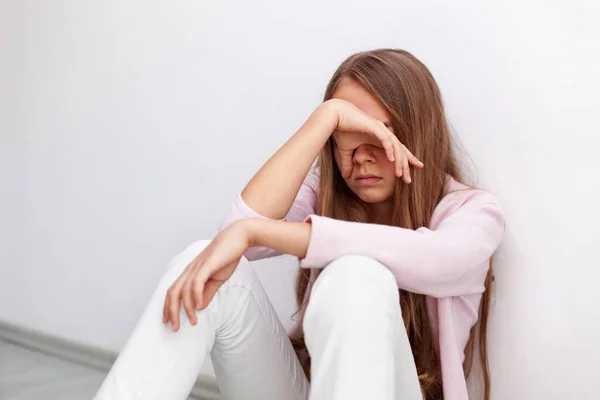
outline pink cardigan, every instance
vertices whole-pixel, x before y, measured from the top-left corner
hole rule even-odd
[[[478,310],[490,259],[502,240],[505,230],[505,217],[497,197],[482,190],[471,190],[448,176],[444,196],[435,209],[429,227],[422,227],[415,230],[380,225],[342,221],[315,215],[319,175],[314,170],[306,178],[285,220],[299,222],[311,219],[312,228],[306,257],[299,261],[304,268],[323,268],[336,259],[348,254],[361,254],[377,260],[388,267],[395,276],[398,288],[427,295],[428,311],[434,334],[438,341],[441,364],[444,396],[445,400],[468,400],[467,387],[462,365],[465,347],[472,327],[478,319]],[[221,229],[238,219],[249,218],[266,218],[249,208],[239,195],[224,219]],[[250,261],[280,255],[272,249],[253,247],[245,255]],[[294,337],[302,332],[302,322],[305,310],[301,309],[296,323],[291,332]],[[311,281],[315,280],[315,274],[311,274]]]

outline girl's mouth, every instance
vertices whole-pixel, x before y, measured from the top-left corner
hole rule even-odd
[[[355,179],[358,184],[363,185],[373,185],[379,182],[383,178],[373,175],[361,175]]]

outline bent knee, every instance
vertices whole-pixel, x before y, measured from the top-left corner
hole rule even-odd
[[[307,312],[326,314],[333,318],[338,318],[344,315],[351,316],[365,310],[399,308],[399,295],[395,278],[388,268],[379,262],[369,257],[358,255],[350,255],[339,258],[331,263],[321,271],[312,290]]]
[[[358,255],[348,255],[335,260],[321,271],[315,287],[319,285],[319,281],[323,282],[334,290],[349,290],[361,292],[376,289],[384,291],[397,292],[396,280],[390,270],[385,265],[374,259],[366,256]]]
[[[203,239],[192,243],[185,247],[185,249],[178,254],[169,262],[167,272],[168,273],[175,270],[179,273],[182,273],[185,269],[196,257],[199,254],[210,244],[211,240],[209,239]]]

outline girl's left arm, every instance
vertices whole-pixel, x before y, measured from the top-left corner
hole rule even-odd
[[[279,227],[287,232],[286,224],[272,224],[269,222],[280,222],[284,221],[295,222],[301,222],[305,220],[308,215],[315,213],[316,195],[319,179],[319,175],[318,168],[308,174],[300,188],[298,194],[286,216],[281,220],[273,220],[258,213],[248,206],[240,195],[231,206],[222,223],[219,231],[222,231],[235,222],[242,221],[252,229],[248,231],[249,234],[260,233],[262,227],[262,223],[257,223],[256,220],[268,221],[264,224],[267,228],[271,227],[266,233],[271,233]],[[283,254],[291,254],[288,252],[280,250],[281,246],[277,246],[278,238],[275,238],[275,246],[263,245],[256,240],[252,240],[251,247],[245,251],[244,256],[250,261],[277,256]],[[261,236],[257,239],[268,240],[271,238]],[[246,220],[254,220],[249,225]],[[284,243],[284,247],[288,244]]]
[[[434,230],[422,227],[416,230],[380,225],[342,221],[313,215],[309,217],[312,224],[309,243],[306,256],[301,261],[301,265],[306,268],[323,268],[336,259],[345,255],[358,254],[370,257],[380,262],[390,269],[395,277],[399,288],[436,297],[443,297],[482,293],[489,260],[501,242],[505,231],[505,218],[498,201],[494,195],[482,191],[473,196],[464,204],[449,216]]]
[[[206,249],[200,253],[171,287],[168,292],[164,308],[163,323],[171,321],[174,331],[179,330],[179,312],[182,299],[186,313],[193,325],[197,322],[194,309],[201,309],[207,306],[220,286],[230,277],[245,252],[252,247],[264,247],[299,257],[304,268],[323,268],[333,261],[345,255],[358,254],[373,258],[388,267],[394,275],[399,288],[436,297],[443,297],[483,293],[487,262],[500,244],[505,230],[505,217],[494,195],[483,192],[471,198],[438,226],[436,230],[421,228],[415,230],[372,224],[342,221],[314,215],[309,216],[305,222],[293,222],[254,218],[238,220],[219,233]]]
[[[194,259],[168,290],[163,310],[163,324],[171,323],[173,332],[180,328],[180,312],[182,304],[189,320],[194,326],[197,322],[196,310],[204,309],[212,300],[220,286],[231,277],[243,256],[250,248],[258,246],[271,248],[277,251],[302,257],[306,254],[311,230],[310,223],[306,222],[290,222],[278,220],[255,218],[234,221],[221,231]]]
[[[261,219],[256,219],[252,218],[239,221],[244,224],[249,240],[250,247],[258,246],[273,249],[279,253],[292,255],[302,259],[306,255],[309,243],[311,231],[311,222],[291,222],[279,220]]]

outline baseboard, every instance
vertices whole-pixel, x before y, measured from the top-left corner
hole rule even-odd
[[[59,337],[16,325],[0,321],[0,339],[10,343],[82,365],[96,369],[108,372],[117,357],[116,353],[101,349],[88,345],[79,343]],[[200,375],[190,395],[190,398],[201,400],[216,400],[220,399],[218,387],[214,378]]]

